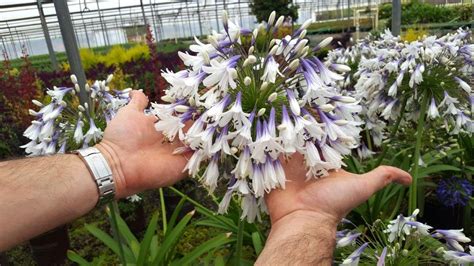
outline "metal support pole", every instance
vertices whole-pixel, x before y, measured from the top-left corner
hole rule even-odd
[[[0,35],[0,39],[2,43],[3,49],[3,53],[5,53],[7,57],[11,57],[9,56],[9,52],[7,48],[3,37],[1,36]],[[6,59],[5,57],[4,59]]]
[[[43,32],[45,39],[49,55],[51,62],[52,67],[55,71],[59,70],[59,67],[53,47],[51,39],[46,21],[44,16],[44,12],[42,6],[42,0],[37,0],[37,5],[39,13],[41,23]]]
[[[200,3],[199,5],[200,0],[197,0],[197,11],[198,21],[200,32],[200,36],[203,36],[202,25],[200,13]]]
[[[98,11],[98,14],[102,30],[102,31],[104,35],[105,46],[110,46],[110,43],[108,38],[107,29],[105,23],[104,24],[98,0],[96,0],[97,7]]]
[[[400,35],[401,25],[401,0],[393,0],[392,3],[392,22],[391,26],[392,33],[394,36],[398,36]]]
[[[54,4],[62,37],[64,44],[69,64],[70,64],[71,72],[76,75],[80,89],[79,97],[80,97],[81,104],[87,103],[89,100],[87,94],[85,90],[86,78],[84,70],[81,61],[77,43],[75,36],[69,11],[66,0],[54,0]]]
[[[82,10],[81,1],[79,1],[79,5],[81,18],[84,30],[87,43],[89,50],[91,47],[90,42],[86,25],[84,19],[83,12],[88,11],[88,10],[87,6],[83,7],[85,8],[83,9]]]
[[[143,19],[145,27],[146,27],[147,23],[147,21],[145,13],[143,4],[143,0],[140,0],[140,5]]]

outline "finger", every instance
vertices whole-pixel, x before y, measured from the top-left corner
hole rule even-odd
[[[142,92],[140,91],[134,90],[130,92],[131,101],[130,102],[128,105],[132,108],[133,108],[139,111],[142,111],[147,107],[148,103],[148,97]]]
[[[380,166],[375,169],[367,173],[362,175],[366,182],[368,187],[367,187],[369,192],[374,193],[379,190],[391,183],[394,182],[404,185],[410,185],[412,178],[410,174],[398,168],[393,167],[389,166]]]
[[[156,123],[158,121],[158,117],[154,116],[156,115],[151,114],[146,116],[148,120],[152,122],[152,123]]]

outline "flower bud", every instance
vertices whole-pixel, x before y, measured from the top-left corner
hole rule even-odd
[[[335,107],[333,105],[329,104],[326,104],[322,105],[319,107],[322,111],[327,112],[329,112],[335,109]]]
[[[78,105],[78,110],[81,112],[85,112],[85,109],[82,105]]]
[[[31,116],[36,116],[39,114],[37,112],[31,109],[28,110],[28,111]]]
[[[320,49],[325,47],[331,43],[333,39],[333,37],[328,37],[326,38],[318,44],[317,48]]]
[[[243,66],[246,67],[246,66],[255,64],[257,60],[255,56],[253,55],[249,55],[247,59],[244,60]]]
[[[302,30],[299,36],[300,39],[302,39],[306,36],[307,32],[307,30]]]
[[[273,46],[269,52],[269,55],[274,55],[276,52],[278,48],[278,46]]]
[[[250,85],[252,81],[250,77],[246,76],[244,79],[244,83],[247,87],[248,86]]]
[[[239,150],[235,147],[231,147],[230,152],[231,150],[231,154],[236,154],[238,151]]]
[[[207,51],[203,51],[202,50],[201,55],[205,63],[208,64],[210,63],[210,59],[209,55]]]
[[[259,109],[259,111],[257,112],[257,116],[261,116],[265,114],[266,110],[265,108],[263,108]]]
[[[298,68],[299,64],[300,64],[300,60],[299,59],[295,59],[291,61],[288,67],[289,67],[290,70],[296,70],[294,69]]]
[[[111,82],[113,78],[113,74],[109,74],[111,75],[108,75],[106,82],[107,84]]]
[[[238,76],[237,70],[235,68],[231,68],[227,71],[229,71],[230,75],[233,79],[236,79]]]
[[[77,84],[78,82],[76,75],[72,74],[70,77],[71,80],[73,84]]]
[[[349,122],[346,120],[341,119],[339,120],[334,121],[335,124],[341,126],[347,125]]]
[[[272,25],[274,22],[276,16],[276,12],[274,11],[273,10],[269,16],[267,24],[268,23],[270,25]]]
[[[277,129],[280,131],[287,129],[287,126],[283,124],[281,124],[277,126]]]
[[[222,19],[224,27],[227,28],[228,24],[228,12],[225,10],[223,10],[222,15]]]
[[[259,30],[259,28],[255,28],[252,33],[252,38],[255,40],[257,38]]]
[[[351,71],[351,68],[349,66],[341,64],[332,64],[332,68],[337,71],[342,72],[347,72]]]
[[[255,47],[253,46],[251,46],[248,51],[248,54],[251,55],[252,55],[255,49]]]
[[[84,105],[85,109],[89,109],[89,104],[88,103],[84,103]]]
[[[39,107],[43,107],[44,105],[40,102],[37,100],[33,99],[32,102],[33,104]]]
[[[61,101],[60,104],[62,107],[67,107],[67,103],[65,101]]]
[[[346,96],[339,96],[337,100],[344,103],[352,103],[356,102],[356,99],[352,97]]]
[[[310,26],[312,22],[312,19],[309,19],[305,21],[300,28],[302,30],[304,30]]]
[[[178,105],[174,107],[174,110],[177,112],[183,113],[189,110],[189,107],[184,105]]]
[[[89,85],[90,84],[85,84],[85,88],[86,92],[90,92],[91,90],[91,89]]]
[[[281,26],[285,18],[284,16],[280,16],[275,24],[275,28],[277,28]]]
[[[271,47],[276,43],[276,39],[272,39],[269,44],[269,47]]]
[[[277,92],[273,92],[273,93],[269,95],[268,100],[270,102],[272,102],[276,100],[278,95]]]
[[[78,84],[74,84],[74,89],[78,94],[80,92],[80,88]]]
[[[268,86],[268,82],[264,81],[266,82],[263,82],[260,88],[260,90],[265,90]]]
[[[302,39],[304,40],[300,40],[297,44],[294,49],[295,52],[298,53],[305,47],[308,42],[308,40],[306,39]]]
[[[165,102],[171,102],[169,103],[173,102],[173,98],[172,97],[168,95],[165,95],[161,97],[161,100]]]
[[[208,38],[209,43],[215,48],[219,48],[219,45],[217,40],[215,36],[211,35],[209,35]]]

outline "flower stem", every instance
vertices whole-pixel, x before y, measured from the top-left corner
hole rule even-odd
[[[412,213],[417,207],[417,196],[418,176],[419,160],[420,156],[421,144],[421,140],[423,133],[425,119],[425,115],[427,110],[428,100],[427,94],[423,99],[421,104],[416,133],[416,141],[414,154],[413,159],[412,172],[411,172],[413,179],[412,183],[409,189],[409,212],[407,213]]]
[[[117,242],[119,247],[120,259],[122,265],[127,265],[127,263],[124,255],[124,251],[121,238],[120,232],[118,226],[118,221],[117,217],[119,214],[119,210],[118,206],[117,201],[114,201],[108,205],[110,212],[110,216],[113,234]]]
[[[160,199],[160,203],[162,212],[162,216],[163,232],[165,234],[167,230],[167,224],[166,211],[166,207],[165,203],[164,198],[163,188],[159,188]]]

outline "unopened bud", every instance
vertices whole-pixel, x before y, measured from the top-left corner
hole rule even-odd
[[[263,82],[260,88],[260,90],[265,90],[268,86],[268,82],[264,81],[266,82]]]
[[[302,30],[300,33],[299,38],[302,39],[306,36],[307,32],[307,30]]]
[[[333,37],[328,37],[326,38],[318,44],[318,48],[320,49],[325,47],[331,43],[333,39]]]
[[[238,76],[237,70],[233,68],[231,68],[228,70],[230,75],[233,79],[236,79]]]
[[[252,55],[255,49],[255,47],[253,46],[251,46],[248,51],[248,54],[251,55]]]
[[[174,110],[177,112],[183,113],[189,110],[189,107],[184,105],[178,105],[174,107]]]
[[[109,74],[111,75],[108,75],[106,82],[107,84],[111,82],[113,78],[113,74]]]
[[[275,24],[275,28],[277,28],[281,26],[285,18],[284,16],[280,16]]]
[[[78,94],[80,92],[80,88],[78,84],[74,84],[74,89]]]
[[[90,84],[85,84],[85,88],[86,92],[90,92],[91,90],[91,89],[89,85]]]
[[[341,126],[347,125],[349,122],[347,120],[343,120],[342,119],[334,121],[335,124]]]
[[[246,76],[244,79],[244,83],[247,87],[248,86],[250,85],[252,81],[250,77]]]
[[[65,101],[61,101],[60,104],[62,107],[67,107],[67,103]]]
[[[173,100],[173,99],[172,97],[168,95],[165,95],[161,97],[161,101],[162,100],[165,102],[170,102],[170,104]]]
[[[305,21],[300,28],[300,29],[304,30],[310,26],[312,22],[312,19],[309,19]]]
[[[85,109],[82,105],[78,105],[78,110],[82,112],[85,112]]]
[[[300,64],[300,60],[298,59],[294,59],[294,60],[290,62],[289,66],[288,66],[290,70],[296,70],[294,69],[298,68],[299,64]]]
[[[30,115],[35,116],[39,115],[38,114],[37,112],[31,109],[28,110],[28,111]]]
[[[280,131],[287,129],[287,126],[283,124],[281,124],[277,126],[277,129]]]
[[[356,99],[352,97],[346,96],[340,96],[337,98],[337,102],[338,101],[346,103],[352,103],[356,102]]]
[[[276,39],[272,39],[269,44],[269,47],[271,47],[276,43]]]
[[[276,100],[278,95],[277,92],[273,92],[273,93],[269,95],[268,100],[270,102],[272,102]]]
[[[265,108],[263,108],[259,109],[259,111],[257,112],[257,116],[261,116],[265,114],[266,110]]]
[[[274,22],[276,16],[276,12],[274,11],[273,10],[269,16],[267,24],[268,23],[270,25],[272,25]]]
[[[222,15],[222,20],[224,25],[227,26],[228,24],[228,14],[226,10],[223,10]]]
[[[239,150],[235,147],[231,147],[230,152],[231,150],[231,154],[236,154],[238,151]]]
[[[278,46],[273,46],[269,52],[269,55],[274,55],[276,52],[278,48]]]
[[[308,40],[306,39],[302,39],[304,40],[300,40],[297,44],[294,49],[295,52],[298,53],[305,47],[308,42]]]
[[[209,35],[208,38],[209,43],[215,48],[219,48],[219,45],[217,40],[213,35]]]
[[[33,101],[32,99],[32,103],[37,106],[39,107],[43,107],[44,105],[40,102],[39,101],[34,99]]]
[[[70,77],[71,80],[73,84],[77,84],[78,82],[76,75],[72,74]]]
[[[321,110],[325,112],[329,112],[335,109],[335,107],[333,105],[329,104],[323,104],[325,105],[321,105],[320,108]]]

